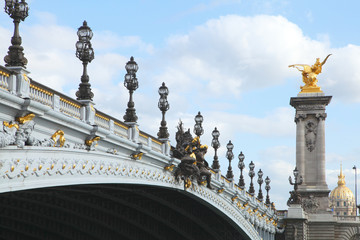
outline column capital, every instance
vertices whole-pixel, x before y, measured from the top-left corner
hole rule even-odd
[[[305,118],[306,120],[307,114],[301,114],[297,113],[295,116],[295,120],[294,118],[295,123],[297,123],[304,120]]]
[[[319,113],[314,116],[319,120],[325,120],[327,116],[327,113]]]

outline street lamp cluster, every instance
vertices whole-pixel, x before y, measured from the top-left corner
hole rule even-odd
[[[94,51],[92,47],[91,40],[94,34],[85,20],[82,25],[77,30],[78,40],[76,43],[76,57],[82,61],[83,67],[83,73],[81,77],[81,82],[76,93],[77,100],[81,100],[84,104],[92,101],[94,96],[91,90],[91,86],[87,72],[87,66],[94,58]],[[11,40],[12,46],[9,47],[8,55],[4,58],[7,67],[26,67],[27,60],[24,56],[23,49],[21,45],[21,38],[19,34],[19,26],[20,20],[24,21],[28,14],[29,7],[25,0],[5,0],[5,11],[10,17],[14,19],[14,34]],[[129,99],[124,117],[125,122],[131,125],[136,123],[138,119],[133,98],[133,94],[139,85],[136,75],[139,67],[132,56],[126,64],[125,68],[127,72],[124,77],[124,85],[129,92]],[[157,136],[164,142],[169,140],[169,134],[165,118],[165,114],[170,108],[167,98],[169,90],[163,82],[158,91],[160,96],[158,104],[158,107],[162,113],[162,118]],[[220,147],[219,137],[220,133],[216,127],[212,132],[213,138],[211,144],[215,152],[212,167],[215,172],[219,172],[220,168],[217,151]],[[229,181],[233,181],[234,176],[231,165],[234,156],[233,152],[234,146],[230,140],[226,146],[227,149],[226,156],[229,162],[228,170],[226,176]],[[240,189],[245,190],[245,183],[243,173],[245,166],[244,160],[245,158],[244,154],[240,151],[238,166],[241,172],[238,185]],[[204,132],[202,125],[204,119],[200,112],[194,117],[195,123],[193,131],[196,136],[200,137]],[[252,161],[249,165],[250,186],[248,192],[252,197],[255,193],[253,179],[255,175],[255,165]],[[258,175],[259,192],[257,197],[259,201],[263,201],[262,191],[261,187],[263,183],[263,173],[260,168]],[[265,204],[270,206],[269,192],[270,188],[270,180],[267,176],[265,180],[267,194]]]
[[[220,167],[217,154],[217,150],[220,146],[219,140],[220,132],[215,128],[212,133],[213,138],[212,141],[212,146],[215,152],[212,167],[215,172],[218,172]],[[233,151],[234,147],[233,143],[230,140],[226,146],[227,150],[226,153],[226,157],[229,162],[229,164],[227,172],[226,177],[229,181],[233,181],[234,177],[232,168],[231,163],[234,157]],[[241,151],[238,157],[239,160],[238,167],[240,170],[240,175],[238,185],[239,188],[243,190],[245,189],[245,182],[244,178],[243,173],[245,166],[244,159],[245,161],[245,156]],[[251,196],[255,196],[255,190],[253,182],[253,179],[256,175],[254,170],[256,165],[251,161],[249,165],[249,169],[250,185],[248,192]],[[263,201],[264,199],[262,191],[262,184],[264,183],[262,170],[260,169],[258,172],[258,178],[257,182],[259,185],[259,191],[257,197],[259,201]],[[268,207],[271,204],[269,195],[270,185],[271,179],[267,176],[265,180],[265,189],[267,192],[265,203]]]
[[[169,91],[167,87],[166,87],[164,81],[158,91],[158,92],[160,96],[159,103],[158,101],[158,106],[160,110],[162,113],[162,119],[160,128],[158,134],[159,139],[168,139],[169,137],[168,129],[167,128],[165,119],[165,115],[166,111],[170,108],[169,104],[167,100],[167,95],[168,97]]]
[[[14,34],[11,40],[12,45],[9,48],[8,55],[4,59],[5,63],[6,63],[5,67],[16,67],[14,66],[26,67],[28,60],[24,57],[23,48],[21,45],[22,41],[19,32],[19,26],[20,20],[24,21],[28,14],[29,7],[25,0],[17,1],[19,0],[5,0],[5,12],[13,19],[14,25]]]
[[[211,145],[214,149],[214,158],[213,162],[212,167],[215,172],[218,172],[220,168],[220,167],[217,154],[217,150],[220,146],[219,138],[220,134],[216,127],[215,128],[212,133],[212,137],[213,137],[211,144]]]
[[[76,56],[82,61],[83,65],[83,74],[81,77],[81,82],[79,85],[79,90],[76,92],[77,100],[89,100],[91,101],[94,95],[91,90],[89,81],[89,77],[87,74],[87,66],[94,58],[94,53],[90,40],[92,39],[93,35],[93,34],[92,30],[88,26],[86,21],[84,21],[82,26],[80,27],[79,28],[77,34],[79,39],[76,44]]]
[[[200,137],[204,132],[202,125],[203,120],[203,116],[201,115],[200,110],[197,115],[195,117],[195,121],[194,130],[193,130],[196,136]]]

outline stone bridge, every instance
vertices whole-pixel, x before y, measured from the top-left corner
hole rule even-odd
[[[277,217],[275,209],[246,192],[217,172],[211,170],[213,190],[194,182],[186,188],[183,180],[176,181],[173,172],[180,160],[172,157],[169,140],[161,140],[140,130],[138,125],[125,123],[96,109],[91,102],[78,101],[57,92],[31,79],[23,67],[0,67],[0,205],[1,217],[0,223],[1,235],[7,239],[18,238],[37,239],[165,239],[274,239],[277,231]]]

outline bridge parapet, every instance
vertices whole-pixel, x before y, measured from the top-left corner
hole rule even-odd
[[[0,66],[0,88],[5,90],[9,90],[10,89],[9,86],[9,82],[10,76],[12,73],[12,71],[10,71],[6,68],[2,66]]]

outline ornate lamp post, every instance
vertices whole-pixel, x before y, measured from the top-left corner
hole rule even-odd
[[[214,149],[215,153],[214,155],[214,159],[212,165],[213,170],[217,172],[219,171],[220,167],[217,154],[217,150],[220,146],[220,143],[218,139],[220,134],[216,127],[215,128],[212,133],[213,138],[212,141],[211,145]]]
[[[197,115],[195,117],[195,121],[194,130],[193,130],[196,136],[197,135],[199,138],[204,132],[204,131],[202,127],[203,117],[200,112],[200,110]]]
[[[25,68],[28,61],[24,56],[21,38],[19,34],[19,26],[20,20],[24,21],[28,14],[29,7],[25,0],[21,0],[21,2],[18,0],[5,0],[5,12],[13,19],[14,25],[14,34],[11,40],[12,46],[9,47],[8,55],[3,58],[5,62],[7,67],[20,66]]]
[[[355,165],[354,164],[353,168],[355,171],[355,206],[357,207],[358,206],[357,203],[357,169]],[[357,213],[357,209],[356,212],[356,217],[358,214]]]
[[[243,153],[241,151],[240,154],[238,156],[239,160],[238,167],[239,168],[241,172],[238,185],[239,185],[239,187],[243,190],[245,188],[245,184],[243,174],[243,170],[245,167],[244,161],[245,157]]]
[[[251,160],[251,163],[249,165],[249,175],[251,179],[249,190],[249,194],[252,196],[254,196],[255,191],[253,183],[253,178],[255,175],[255,170],[254,172],[255,165]]]
[[[303,183],[303,179],[302,176],[299,176],[299,172],[297,169],[297,167],[295,167],[294,171],[293,169],[294,179],[294,183],[292,180],[291,176],[289,176],[289,183],[294,186],[294,190],[290,192],[291,194],[290,198],[289,199],[287,204],[289,205],[292,204],[301,204],[301,197],[298,191],[298,185],[300,185]]]
[[[231,161],[234,157],[232,150],[233,150],[234,146],[231,142],[230,140],[229,142],[226,147],[227,147],[227,151],[226,156],[229,161],[229,165],[228,170],[226,176],[227,179],[232,180],[234,176],[233,173],[231,165]]]
[[[261,169],[258,172],[258,179],[257,181],[259,185],[259,189],[258,196],[257,195],[258,200],[262,202],[263,200],[263,196],[261,186],[263,183],[263,178],[262,180],[263,174],[263,173]]]
[[[168,97],[169,91],[167,87],[166,87],[164,81],[158,91],[158,92],[160,96],[159,103],[158,101],[158,106],[160,110],[162,113],[162,118],[161,125],[159,131],[157,135],[160,139],[168,139],[169,137],[168,129],[167,128],[165,118],[165,114],[168,109],[169,111],[169,104],[167,100],[167,95]]]
[[[270,206],[271,202],[270,203],[269,192],[270,188],[271,190],[270,183],[271,181],[269,177],[267,176],[265,180],[265,185],[266,183],[265,188],[266,192],[267,190],[267,194],[265,204],[268,206]]]
[[[81,83],[79,84],[79,88],[77,92],[76,91],[77,100],[91,100],[91,102],[94,95],[91,90],[89,81],[89,77],[87,74],[87,66],[94,58],[94,53],[90,40],[92,39],[93,35],[93,34],[92,30],[88,26],[86,21],[84,21],[82,26],[80,27],[79,28],[77,34],[79,39],[76,44],[76,56],[82,61],[83,65],[83,74],[81,77]]]
[[[136,73],[138,69],[138,66],[133,57],[130,58],[125,67],[127,74],[125,75],[124,86],[129,90],[130,98],[129,96],[128,108],[126,109],[126,113],[123,118],[124,118],[125,122],[136,122],[138,118],[135,111],[134,104],[132,96],[134,91],[138,88],[138,81],[136,77]]]

